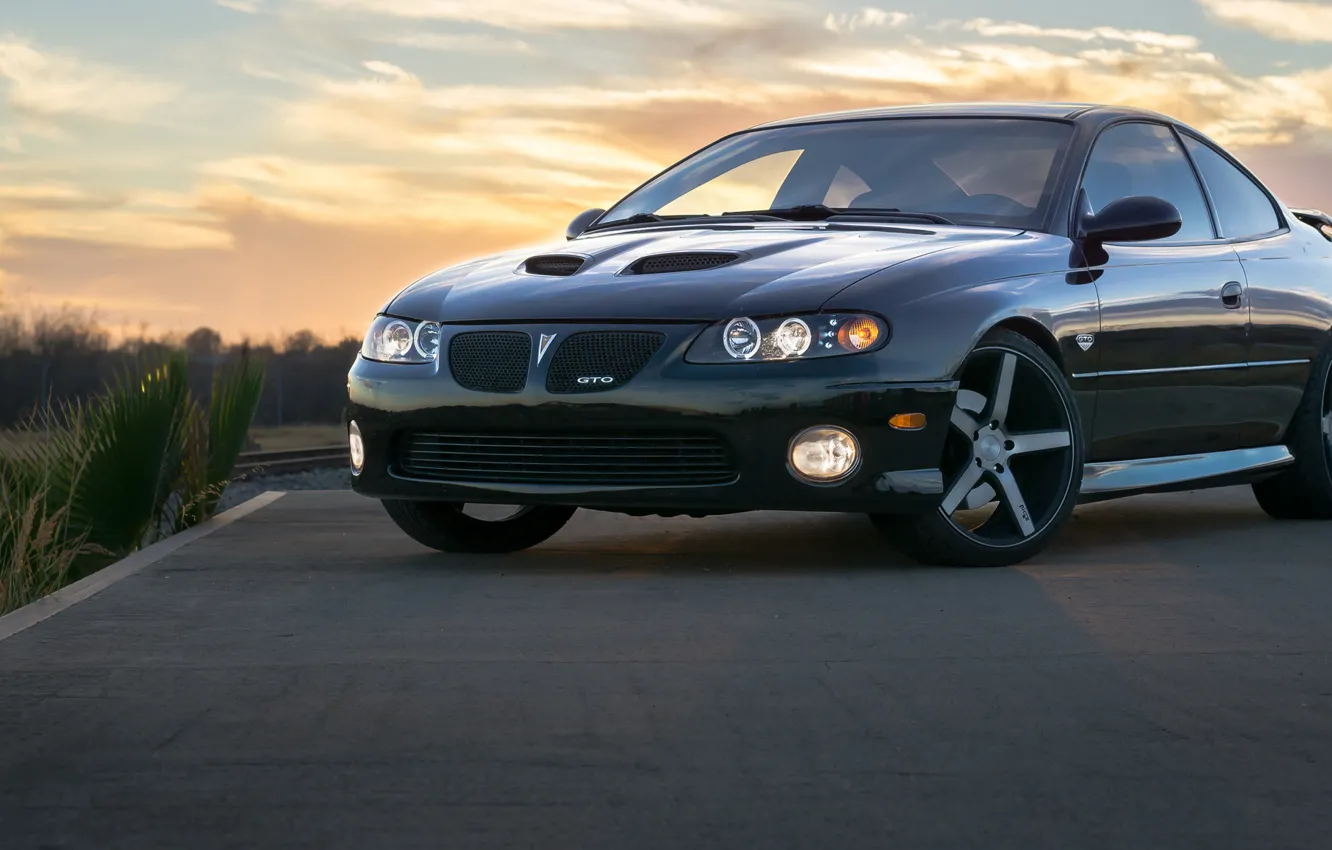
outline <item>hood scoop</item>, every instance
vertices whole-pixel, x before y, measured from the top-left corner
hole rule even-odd
[[[587,260],[583,257],[574,255],[539,255],[527,259],[523,266],[524,271],[529,274],[547,276],[571,276],[580,270]]]
[[[706,270],[732,264],[741,258],[739,254],[723,252],[680,252],[653,255],[641,258],[629,266],[624,273],[638,275],[646,275]]]

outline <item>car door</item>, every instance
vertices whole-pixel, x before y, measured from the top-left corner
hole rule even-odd
[[[1247,398],[1240,424],[1240,441],[1245,448],[1280,443],[1304,392],[1312,365],[1328,342],[1327,328],[1332,325],[1332,307],[1319,280],[1326,275],[1326,258],[1307,250],[1308,240],[1297,237],[1281,212],[1268,191],[1234,161],[1202,139],[1184,132],[1184,144],[1199,171],[1216,216],[1221,236],[1230,241],[1240,260],[1246,276],[1251,324]]]
[[[1096,416],[1088,446],[1089,462],[1164,457],[1232,449],[1240,445],[1239,423],[1243,415],[1249,320],[1244,271],[1231,245],[1219,236],[1200,181],[1173,128],[1159,123],[1131,122],[1114,125],[1102,132],[1094,144],[1083,179],[1087,207],[1096,212],[1118,198],[1142,195],[1160,197],[1179,208],[1183,225],[1176,236],[1152,242],[1104,245],[1105,262],[1094,270],[1101,313],[1100,329],[1093,344],[1099,349]]]

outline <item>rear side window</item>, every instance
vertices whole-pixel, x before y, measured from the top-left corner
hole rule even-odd
[[[1182,242],[1204,241],[1216,238],[1204,196],[1193,169],[1172,130],[1162,125],[1142,123],[1116,125],[1102,133],[1096,142],[1082,183],[1095,214],[1113,201],[1131,196],[1153,196],[1172,203],[1181,214],[1182,228],[1175,236],[1163,241]]]
[[[1185,135],[1185,143],[1200,171],[1209,191],[1216,210],[1222,235],[1227,238],[1249,238],[1281,229],[1280,221],[1267,194],[1252,180],[1220,154],[1199,140]]]

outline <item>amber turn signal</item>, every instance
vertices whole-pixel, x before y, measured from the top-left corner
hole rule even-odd
[[[858,317],[847,322],[838,330],[837,339],[840,345],[848,351],[862,351],[872,347],[879,338],[881,330],[877,322],[867,317]]]
[[[904,413],[893,416],[888,422],[893,429],[912,431],[921,430],[926,427],[926,416],[922,413]]]

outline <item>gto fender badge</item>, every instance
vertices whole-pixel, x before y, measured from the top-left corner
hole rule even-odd
[[[1079,347],[1084,351],[1088,351],[1095,343],[1095,337],[1091,334],[1080,334],[1076,337],[1076,341]]]
[[[559,334],[541,334],[537,354],[537,364],[540,364],[551,344]]]

